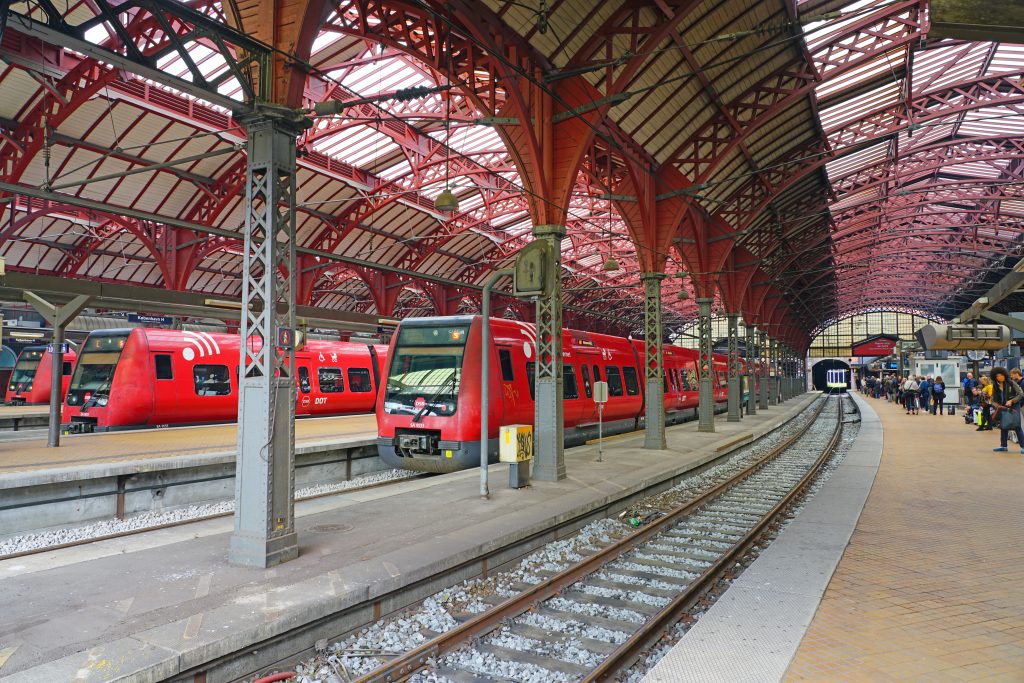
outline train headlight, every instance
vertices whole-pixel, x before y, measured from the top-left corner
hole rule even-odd
[[[108,403],[108,398],[104,397],[97,399],[96,404],[101,407],[105,407]]]

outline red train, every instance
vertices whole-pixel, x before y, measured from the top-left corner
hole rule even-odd
[[[66,397],[62,420],[73,431],[101,431],[140,427],[225,422],[237,420],[240,339],[238,335],[141,328],[92,331],[80,350],[78,360]],[[296,351],[297,416],[324,415],[373,412],[380,377],[378,359],[386,353],[386,347],[352,342],[309,341],[301,351]]]
[[[4,402],[14,405],[35,404],[49,404],[50,398],[53,356],[46,345],[25,346],[19,355],[9,381]],[[76,360],[76,353],[70,350],[63,355],[61,398],[66,395]]]
[[[393,338],[384,379],[385,390],[377,408],[379,454],[386,463],[395,467],[431,472],[446,472],[478,466],[481,399],[481,319],[477,316],[404,319]],[[644,413],[643,342],[572,330],[563,330],[565,444],[577,445],[597,436],[597,409],[592,397],[593,381],[607,381],[610,396],[603,412],[605,434],[618,433],[639,429]],[[497,319],[491,322],[492,339],[487,346],[490,366],[490,389],[491,461],[496,461],[499,425],[534,423],[535,329],[532,324]],[[664,396],[667,423],[672,424],[695,418],[698,402],[696,351],[666,345],[664,352],[665,363]],[[725,357],[714,356],[714,393],[717,411],[725,408],[727,367]]]

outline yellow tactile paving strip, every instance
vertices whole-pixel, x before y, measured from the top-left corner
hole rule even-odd
[[[884,432],[883,454],[878,474],[854,534],[784,680],[791,681],[991,681],[1024,682],[1024,457],[1014,448],[1009,454],[990,451],[998,444],[998,432],[978,432],[963,423],[962,416],[908,416],[896,405],[870,400],[881,419]]]
[[[0,443],[0,473],[30,471],[39,469],[80,465],[234,451],[237,437],[237,426],[233,424],[183,428],[138,430],[62,437],[60,447],[56,449],[46,448],[45,439]],[[296,419],[296,444],[333,440],[373,439],[376,435],[375,415],[352,415],[328,418]]]

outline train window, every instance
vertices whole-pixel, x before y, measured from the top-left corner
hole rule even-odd
[[[670,393],[669,390],[668,375],[666,374],[664,375],[663,376],[663,393],[667,394]]]
[[[640,392],[637,373],[635,368],[629,366],[623,367],[623,374],[625,381],[626,393],[629,395],[638,395]]]
[[[585,364],[581,364],[581,372],[585,394],[587,398],[592,398],[592,387],[589,367]]]
[[[578,387],[574,367],[566,364],[563,368],[563,398],[567,400],[579,398]]]
[[[73,364],[69,361],[63,361],[62,366],[62,375],[67,376],[71,375],[73,371]]]
[[[619,367],[614,366],[606,366],[606,372],[609,394],[611,396],[623,396],[623,388],[621,375]]]
[[[309,369],[305,366],[298,366],[298,383],[299,389],[302,393],[307,394],[311,392],[311,383]]]
[[[367,393],[372,391],[372,384],[369,370],[365,368],[349,368],[347,372],[348,376],[349,389],[353,392]]]
[[[596,382],[601,381],[601,375],[599,366],[595,364],[591,367],[593,367],[593,381]]]
[[[671,390],[674,392],[678,392],[678,386],[675,374],[674,373],[674,368],[671,368],[666,371],[666,376],[671,386]]]
[[[535,400],[535,391],[536,369],[536,362],[526,362],[526,372],[531,400]]]
[[[154,363],[156,379],[161,380],[168,380],[173,379],[173,374],[171,360],[171,356],[167,354],[154,354]]]
[[[204,364],[198,364],[193,366],[194,383],[195,393],[200,396],[223,396],[230,395],[231,391],[230,376],[228,367],[224,365]]]
[[[508,349],[499,349],[499,358],[502,376],[503,381],[509,382],[514,380],[514,374],[513,365],[510,352]]]
[[[318,382],[320,393],[340,393],[344,392],[344,383],[343,374],[340,368],[330,367],[322,367],[318,369]]]

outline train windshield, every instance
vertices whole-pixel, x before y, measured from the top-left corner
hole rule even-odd
[[[469,326],[465,324],[433,327],[404,326],[400,329],[388,375],[384,406],[385,413],[413,415],[415,421],[426,415],[451,416],[456,412],[458,393],[461,381],[463,359]]]
[[[44,353],[45,347],[37,348],[25,348],[20,355],[10,378],[10,390],[23,390],[27,391],[31,388],[33,380]]]
[[[67,406],[83,405],[86,401],[94,401],[99,405],[105,405],[109,394],[115,370],[129,333],[127,330],[112,332],[92,332],[81,349],[67,395]]]

